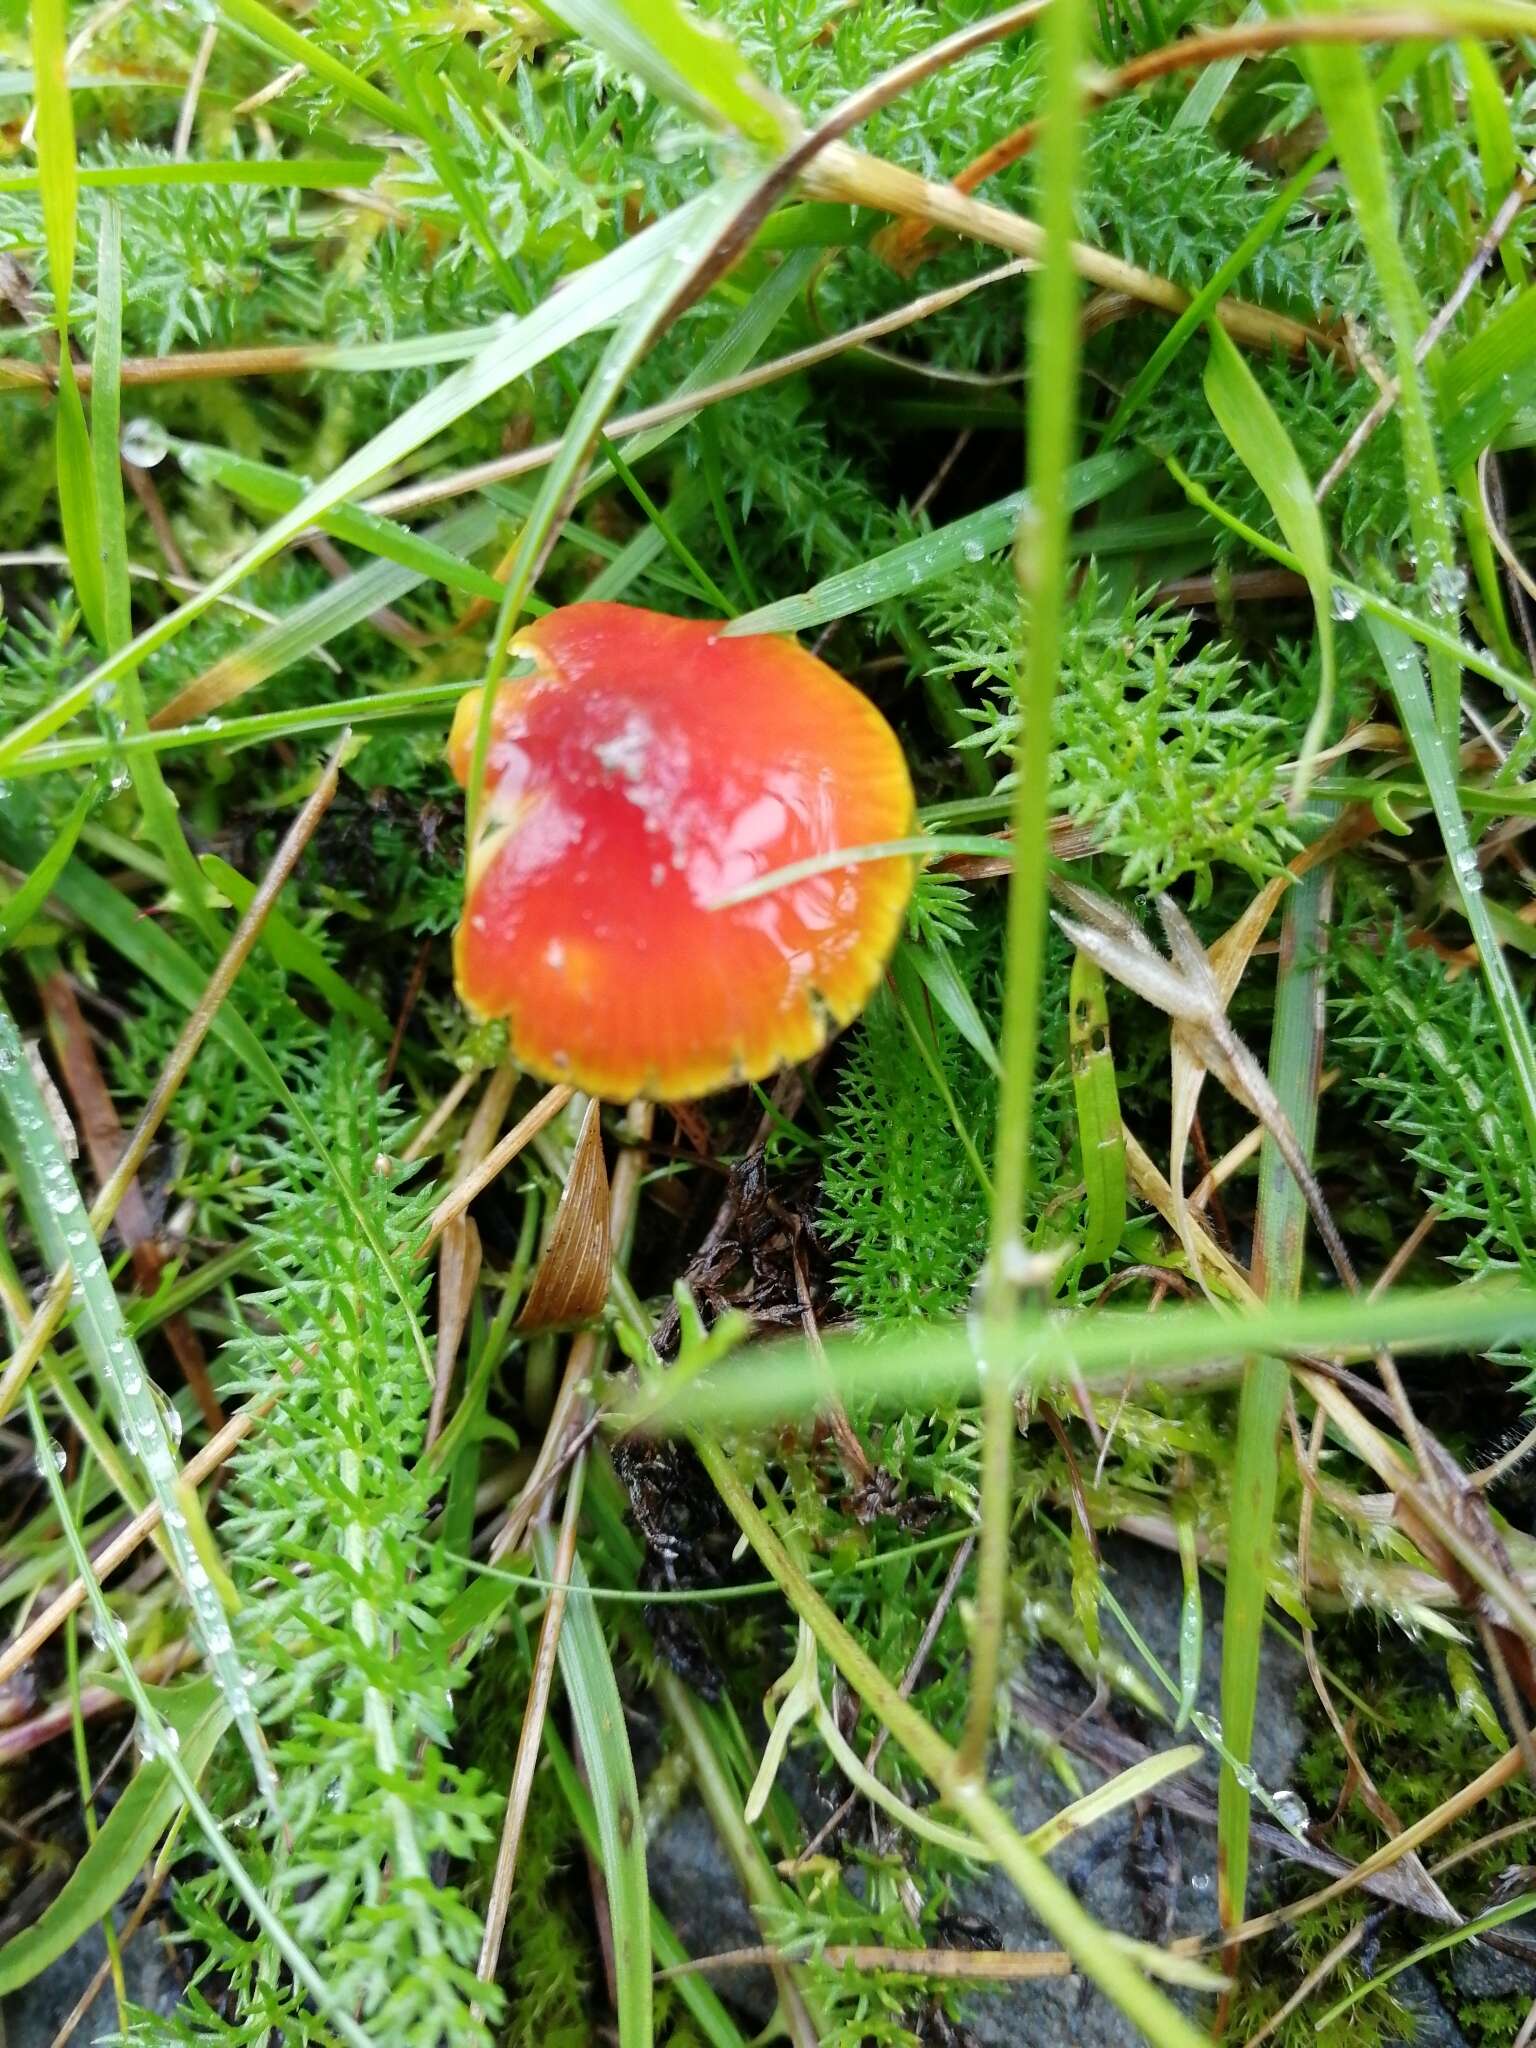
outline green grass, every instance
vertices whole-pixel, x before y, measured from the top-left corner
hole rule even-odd
[[[1520,1931],[1492,1888],[1525,1850],[1479,1836],[1526,1813],[1518,1783],[1456,1812],[1532,1700],[1531,1495],[1518,1457],[1483,1494],[1464,1475],[1519,1445],[1536,1359],[1536,1057],[1531,1030],[1532,598],[1536,358],[1530,216],[1505,206],[1536,138],[1535,10],[1512,0],[1386,17],[1185,3],[986,14],[978,0],[583,0],[464,13],[362,0],[98,10],[54,0],[0,31],[0,1225],[8,1623],[19,1636],[130,1513],[152,1519],[154,1571],[85,1577],[90,1634],[0,1655],[30,1686],[0,1904],[62,1862],[59,1896],[0,1947],[0,1985],[19,1987],[162,1868],[189,1981],[175,2014],[122,2016],[137,2043],[719,2043],[757,2032],[734,1975],[696,1975],[648,1880],[647,1836],[691,1785],[757,1921],[788,2039],[923,2048],[992,1993],[922,1961],[987,1863],[1145,2040],[1247,2039],[1349,1935],[1279,2039],[1393,2038],[1400,1965],[1428,1972],[1473,2048],[1517,2037],[1523,2005],[1460,1990],[1468,1942]],[[922,873],[885,985],[798,1082],[605,1121],[617,1259],[601,1330],[529,1336],[517,1319],[571,1160],[575,1111],[552,1122],[423,1259],[424,1217],[538,1094],[454,995],[450,941],[475,826],[441,756],[458,696],[513,667],[524,622],[593,595],[800,638],[871,695],[898,730],[917,789]],[[1012,1727],[1011,1679],[1037,1670],[1109,1700],[1148,1752],[1089,1825],[1157,1782],[1178,1730],[1219,1769],[1220,1886],[1177,1907],[1199,1957],[1097,1926],[1008,1802],[1008,1774],[1051,1770]],[[1223,1937],[1307,1893],[1315,1873],[1251,1856],[1251,1819],[1287,1809],[1252,1766],[1274,1671],[1269,1624],[1305,1631],[1379,1798],[1354,1773],[1322,1698],[1303,1703],[1314,1837],[1353,1862],[1448,1803],[1444,1897],[1471,1933],[1349,1888],[1281,1941]],[[1248,963],[1220,1020],[1198,959],[1071,943],[1049,914],[1064,875],[1142,918],[1161,891]],[[1099,1537],[1125,1523],[1181,1560],[1178,1670],[1122,1663]],[[235,1425],[202,1496],[179,1473],[211,1431],[177,1364],[193,1356]],[[872,1777],[883,1814],[802,1854],[822,1811]],[[1196,1704],[1203,1646],[1224,1606],[1221,1726]],[[127,1692],[144,1755],[115,1758],[100,1687]],[[1010,135],[1009,160],[968,196],[948,183]],[[136,1182],[100,1184],[142,1117]],[[195,1668],[151,1685],[151,1661],[186,1638]],[[43,1000],[60,975],[79,999],[78,1031]],[[1386,417],[1338,464],[1389,378]]]

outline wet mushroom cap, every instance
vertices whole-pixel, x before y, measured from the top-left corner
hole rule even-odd
[[[532,660],[534,672],[501,685],[493,709],[478,838],[469,860],[464,915],[455,937],[456,986],[472,1013],[507,1021],[514,1057],[534,1074],[611,1099],[686,1099],[809,1057],[866,1003],[898,935],[915,868],[909,857],[889,857],[838,867],[729,908],[718,901],[771,871],[834,851],[908,836],[914,829],[914,795],[900,746],[885,719],[857,689],[790,640],[724,636],[720,626],[608,603],[585,603],[550,613],[515,636],[514,651]],[[448,748],[453,773],[467,787],[483,693],[473,690],[458,705]]]

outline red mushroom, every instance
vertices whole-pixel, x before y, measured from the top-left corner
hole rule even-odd
[[[493,709],[477,844],[469,857],[464,915],[454,941],[457,989],[473,1014],[507,1021],[514,1057],[534,1074],[611,1099],[681,1099],[761,1076],[810,1055],[864,1006],[897,937],[915,864],[897,855],[838,867],[727,908],[718,901],[770,871],[837,850],[902,838],[914,830],[914,796],[898,740],[876,707],[826,665],[784,638],[722,636],[719,626],[596,601],[558,610],[520,631],[513,643],[534,671],[500,686]],[[483,693],[473,690],[458,705],[448,749],[454,774],[467,787]]]

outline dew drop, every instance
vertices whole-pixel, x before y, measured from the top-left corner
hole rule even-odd
[[[1297,1834],[1304,1834],[1310,1823],[1310,1815],[1305,1802],[1294,1790],[1288,1788],[1277,1791],[1270,1804],[1275,1817],[1284,1826]]]
[[[120,1624],[109,1615],[104,1621],[93,1613],[89,1628],[91,1639],[97,1651],[107,1652],[124,1639],[124,1633]]]
[[[1459,568],[1442,562],[1435,565],[1427,579],[1427,593],[1430,610],[1436,615],[1443,617],[1460,611],[1466,592],[1466,576]]]
[[[124,459],[138,468],[149,469],[158,465],[169,451],[169,439],[158,423],[151,419],[140,416],[125,422],[120,439],[120,451]]]

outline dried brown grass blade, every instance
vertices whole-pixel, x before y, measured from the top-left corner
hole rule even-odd
[[[418,1255],[424,1255],[456,1217],[461,1216],[483,1189],[491,1183],[544,1126],[568,1104],[574,1091],[562,1084],[549,1090],[471,1171],[458,1180],[431,1215]]]
[[[609,1184],[602,1146],[600,1105],[594,1098],[588,1102],[552,1228],[516,1326],[526,1334],[581,1325],[599,1315],[607,1299],[612,1263]]]
[[[58,1594],[0,1652],[0,1686],[9,1681],[84,1602],[87,1596],[83,1582],[77,1577]],[[269,1393],[238,1412],[184,1465],[177,1489],[197,1486],[219,1468],[279,1398],[286,1382],[281,1381]],[[161,1525],[160,1503],[154,1500],[105,1544],[93,1559],[94,1574],[103,1581],[131,1557],[140,1544]]]
[[[106,1183],[121,1158],[127,1142],[70,979],[60,968],[43,976],[38,986],[59,1067],[74,1108],[98,1185]],[[131,1255],[136,1282],[145,1297],[154,1294],[165,1265],[150,1210],[136,1177],[127,1184],[116,1217],[116,1226]],[[185,1313],[178,1312],[165,1318],[161,1330],[210,1430],[219,1430],[227,1419],[213,1387],[203,1346]]]
[[[1201,1287],[1206,1285],[1185,1193],[1184,1168],[1195,1115],[1208,1069],[1193,1036],[1175,1022],[1171,1034],[1172,1079],[1169,1178],[1175,1205],[1174,1223]],[[1291,876],[1287,874],[1274,877],[1255,897],[1237,921],[1211,945],[1208,956],[1224,1010],[1228,1005]]]
[[[430,1451],[443,1427],[458,1352],[473,1303],[482,1260],[482,1247],[478,1231],[471,1218],[461,1216],[446,1227],[441,1242],[438,1266],[438,1304],[434,1387],[425,1446]]]
[[[351,740],[350,728],[344,728],[309,798],[293,821],[179,1037],[115,1167],[102,1184],[88,1215],[92,1228],[100,1233],[113,1219],[200,1047],[261,931],[266,918],[336,792],[341,764]],[[9,1414],[65,1312],[72,1284],[72,1271],[65,1265],[55,1275],[0,1378],[0,1416]]]

